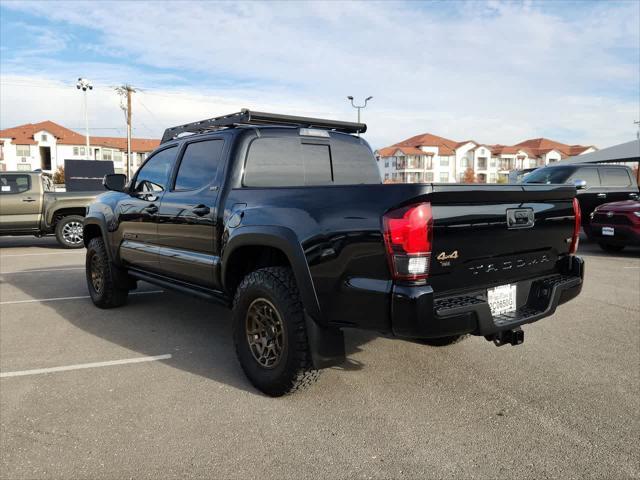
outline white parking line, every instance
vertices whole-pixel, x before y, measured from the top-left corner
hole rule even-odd
[[[18,304],[29,303],[47,302],[68,300],[85,299],[90,298],[89,294],[84,296],[77,296],[63,297],[40,299],[32,299],[24,300],[8,301],[0,302],[0,305]],[[131,291],[130,295],[138,295],[160,293],[165,292],[161,290],[152,290],[154,291],[132,292]]]
[[[49,269],[27,270],[20,271],[16,271],[0,272],[0,275],[7,274],[20,274],[24,273],[47,272],[69,271],[74,270],[83,270],[86,268],[84,267],[73,267],[75,268],[71,268]]]
[[[11,254],[7,255],[3,254],[0,254],[0,258],[16,257],[29,256],[41,256],[60,255],[77,254],[81,253],[83,254],[86,252],[82,251],[72,251],[68,252],[61,252],[39,253],[17,254]]]
[[[21,371],[5,372],[0,373],[0,378],[14,377],[21,376],[42,374],[83,369],[137,363],[163,360],[172,358],[172,354],[162,354],[164,355],[141,357],[110,361],[79,364],[57,367],[26,370]]]

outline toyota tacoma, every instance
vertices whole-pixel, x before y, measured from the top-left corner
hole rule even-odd
[[[523,343],[522,326],[553,314],[557,306],[579,295],[583,280],[583,262],[576,254],[581,216],[574,185],[382,184],[371,148],[359,135],[367,129],[365,124],[245,111],[167,129],[161,143],[127,184],[124,175],[106,175],[104,183],[109,190],[90,205],[84,224],[87,285],[94,304],[102,309],[120,306],[140,280],[231,306],[233,339],[241,367],[254,387],[273,397],[289,393],[315,381],[321,368],[341,363],[345,356],[343,329],[358,328],[433,345],[448,345],[468,334],[482,336],[498,345]]]

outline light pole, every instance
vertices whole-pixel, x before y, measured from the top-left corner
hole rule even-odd
[[[88,79],[84,78],[78,78],[76,85],[77,89],[83,91],[84,101],[84,110],[85,126],[86,148],[86,159],[89,160],[90,158],[90,143],[89,132],[88,115],[88,111],[87,90],[91,90],[94,88]]]
[[[354,97],[352,96],[348,96],[347,99],[350,100],[352,107],[356,108],[357,110],[357,122],[360,123],[361,115],[361,109],[364,109],[367,105],[368,101],[373,99],[373,97],[371,96],[367,97],[365,100],[363,105],[356,105],[354,102]]]

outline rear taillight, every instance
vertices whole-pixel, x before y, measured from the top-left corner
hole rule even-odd
[[[433,221],[431,205],[427,203],[422,203],[387,212],[383,217],[384,238],[391,270],[394,279],[401,280],[423,280],[427,278],[429,272],[432,240]]]
[[[573,201],[574,221],[574,230],[569,251],[570,254],[576,254],[579,242],[579,237],[581,225],[581,212],[579,203],[577,198],[574,197]]]

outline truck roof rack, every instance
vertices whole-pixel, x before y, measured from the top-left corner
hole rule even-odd
[[[304,117],[252,111],[243,108],[240,112],[182,125],[169,128],[164,131],[161,144],[174,139],[183,133],[201,133],[231,127],[243,125],[255,125],[293,126],[305,128],[319,128],[332,130],[344,133],[365,133],[367,128],[366,124]]]

